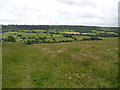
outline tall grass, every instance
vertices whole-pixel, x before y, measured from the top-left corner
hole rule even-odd
[[[118,44],[117,39],[112,39],[114,40],[91,41],[72,42],[64,43],[37,44],[31,45],[26,45],[22,43],[6,43],[8,42],[3,43],[3,88],[55,88],[114,88],[118,86],[118,80],[117,82],[118,76]]]

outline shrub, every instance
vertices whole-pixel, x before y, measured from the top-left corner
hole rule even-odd
[[[32,41],[28,40],[25,42],[25,44],[30,45],[32,44]]]
[[[6,40],[6,41],[11,42],[15,42],[16,41],[14,37],[12,36],[8,36]]]

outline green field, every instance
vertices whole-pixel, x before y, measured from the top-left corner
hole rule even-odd
[[[2,87],[2,50],[1,41],[0,44],[0,90]]]
[[[12,41],[22,42],[26,44],[32,44],[45,43],[49,43],[70,42],[83,41],[98,40],[111,39],[115,39],[119,37],[118,31],[117,27],[104,27],[82,26],[77,26],[57,25],[59,26],[53,25],[52,26],[46,25],[3,25],[2,28],[3,28],[2,32],[1,32],[3,36],[2,37],[2,41],[8,42],[12,40],[9,40],[9,36],[12,36],[15,40]]]
[[[120,35],[119,36],[118,28],[116,27],[104,27],[86,26],[54,25],[2,25],[2,32],[0,32],[0,37],[1,35],[0,41],[2,41],[3,45],[0,49],[0,57],[2,61],[1,63],[0,61],[0,69],[2,69],[2,72],[0,70],[0,74],[2,73],[2,87],[5,88],[117,88],[118,86],[118,39]]]
[[[118,40],[116,39],[104,39],[106,40],[92,41],[68,42],[64,43],[48,43],[27,45],[23,43],[17,42],[3,42],[3,58],[2,62],[3,66],[3,76],[2,80],[3,80],[2,84],[3,88],[117,88],[118,86]]]

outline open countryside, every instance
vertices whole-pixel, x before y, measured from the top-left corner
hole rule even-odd
[[[2,54],[3,54],[2,58],[3,72],[2,81],[3,79],[2,86],[4,88],[117,88],[118,86],[118,39],[119,35],[118,30],[116,27],[105,27],[83,26],[75,26],[59,25],[61,26],[49,25],[3,25],[2,32],[1,31],[2,38],[1,39],[3,43],[2,47],[3,51]]]

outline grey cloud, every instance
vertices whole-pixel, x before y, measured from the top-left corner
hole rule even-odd
[[[95,8],[96,6],[97,5],[93,2],[91,2],[87,0],[81,0],[76,2],[73,0],[58,0],[59,2],[64,3],[69,5],[73,5],[81,7],[82,5],[82,7],[86,6],[90,7],[88,6]]]
[[[23,23],[24,22],[25,24],[26,20],[24,19],[0,19],[0,24],[7,23],[17,23],[15,22],[19,23]]]
[[[11,2],[15,0],[0,0],[0,24],[3,23],[12,23],[17,24],[15,23],[28,24],[68,24],[84,25],[92,25],[113,26],[117,26],[117,17],[116,12],[117,14],[117,9],[112,7],[108,8],[106,7],[110,5],[108,4],[107,6],[103,4],[102,6],[94,0],[50,0],[54,3],[55,1],[55,5],[53,5],[53,8],[50,4],[46,4],[49,6],[47,8],[45,4],[45,6],[41,4],[41,5],[37,4],[38,5],[37,7],[31,6],[33,4],[28,3],[28,5],[26,5],[24,4],[24,0],[20,0],[21,4],[17,3],[18,4]],[[40,0],[40,1],[42,4],[42,0]],[[114,2],[114,0],[110,0],[113,2]],[[99,5],[100,7],[96,6]],[[46,2],[47,3],[43,3],[44,4],[48,3]],[[5,14],[5,18],[4,16]]]

